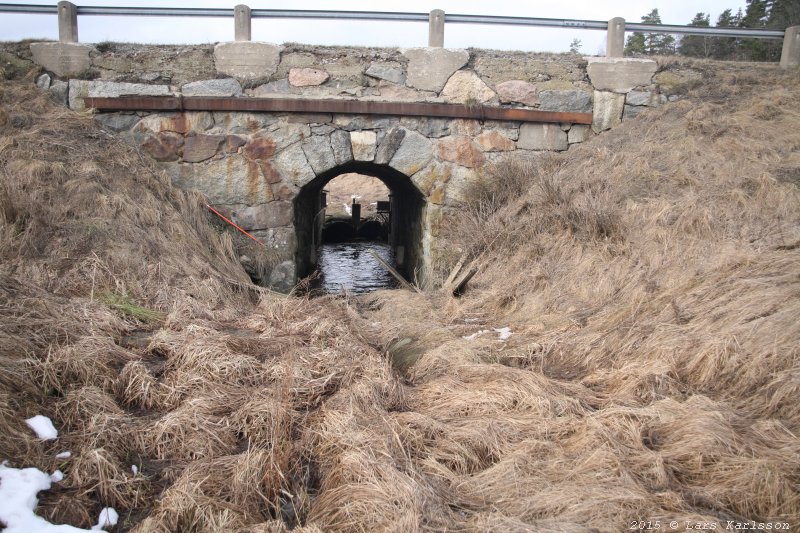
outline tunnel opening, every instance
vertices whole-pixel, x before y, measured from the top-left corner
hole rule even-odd
[[[353,161],[323,173],[302,188],[295,200],[295,230],[297,238],[296,264],[298,277],[304,278],[314,274],[313,289],[324,292],[337,292],[343,288],[356,293],[395,286],[396,281],[381,262],[388,264],[408,280],[414,280],[422,264],[422,241],[425,201],[408,176],[388,166],[365,162]],[[383,261],[374,258],[378,255]]]

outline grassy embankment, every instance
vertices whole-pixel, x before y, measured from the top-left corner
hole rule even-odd
[[[24,82],[4,83],[0,101],[0,451],[14,465],[64,470],[67,478],[41,500],[39,512],[53,521],[89,527],[105,504],[116,507],[122,518],[118,529],[141,531],[279,531],[301,524],[299,531],[555,531],[623,531],[635,520],[737,520],[800,522],[800,407],[800,128],[800,86],[797,73],[781,74],[772,67],[695,64],[707,74],[682,100],[651,111],[567,153],[500,166],[494,184],[474,190],[450,236],[451,260],[465,254],[482,268],[463,299],[393,290],[360,299],[324,298],[311,302],[264,293],[255,303],[228,237],[210,228],[200,197],[172,190],[151,164],[82,117],[62,109]],[[50,416],[62,433],[57,441],[38,442],[23,423],[36,413]],[[476,330],[507,326],[515,332],[507,342],[498,342],[495,332],[464,340]],[[67,461],[53,458],[62,450],[73,451]]]

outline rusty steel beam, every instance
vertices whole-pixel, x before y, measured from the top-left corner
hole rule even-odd
[[[89,97],[83,99],[87,107],[100,110],[211,111],[322,113],[433,117],[526,122],[592,124],[592,114],[588,113],[541,111],[531,109],[509,108],[430,103],[381,102],[358,100],[279,98],[196,97],[131,96],[111,98]]]

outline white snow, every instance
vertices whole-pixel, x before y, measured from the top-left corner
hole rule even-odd
[[[464,339],[469,340],[473,340],[476,338],[489,331],[489,330],[482,329],[475,333],[471,335],[467,336],[463,336]]]
[[[502,342],[505,342],[512,334],[512,330],[508,327],[504,327],[502,328],[494,328],[493,331],[497,332],[499,335],[498,340]]]
[[[137,465],[131,465],[131,469],[134,475],[138,474],[138,469]]]
[[[56,439],[58,436],[58,432],[48,417],[41,415],[37,415],[26,420],[27,425],[35,432],[40,439],[47,440]]]
[[[94,531],[98,531],[103,529],[107,527],[112,527],[117,524],[119,516],[115,509],[111,507],[105,507],[100,513],[98,520],[98,524],[90,528]]]
[[[352,215],[352,210],[349,204],[344,203],[343,205],[345,210],[348,215]]]
[[[482,335],[491,331],[498,333],[498,339],[500,342],[504,342],[508,340],[512,334],[511,328],[507,327],[501,328],[494,328],[491,330],[486,329],[482,329],[471,335],[461,337],[466,340],[473,340]]]
[[[64,475],[62,471],[60,470],[55,470],[50,476],[50,478],[51,482],[56,483],[60,482],[64,479]]]
[[[60,459],[66,459],[71,457],[71,452],[69,451],[65,451],[56,455],[55,458]]]
[[[3,533],[73,533],[89,531],[66,525],[54,525],[35,515],[33,511],[38,503],[36,495],[40,491],[49,489],[51,485],[51,478],[45,473],[35,468],[16,469],[8,467],[3,463],[0,467],[0,522],[6,525]]]

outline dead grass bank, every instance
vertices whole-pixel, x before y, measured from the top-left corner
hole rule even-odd
[[[798,373],[800,198],[797,187],[800,95],[796,75],[756,78],[720,71],[682,101],[651,111],[582,147],[524,168],[509,166],[521,186],[454,224],[481,224],[452,234],[453,254],[479,257],[481,271],[463,300],[391,291],[356,300],[262,297],[256,304],[224,280],[246,281],[227,240],[208,226],[199,198],[174,191],[134,152],[92,127],[90,120],[62,110],[27,86],[6,83],[0,101],[9,118],[0,131],[2,183],[0,230],[0,451],[16,466],[60,467],[67,478],[41,500],[40,512],[54,521],[89,527],[102,506],[114,505],[123,517],[117,530],[149,531],[621,531],[636,520],[685,521],[755,520],[800,523]],[[39,413],[50,416],[62,433],[57,441],[37,442],[23,420]],[[505,326],[515,332],[504,344],[492,333],[464,340],[477,330]],[[56,452],[72,450],[69,460],[55,460]]]

